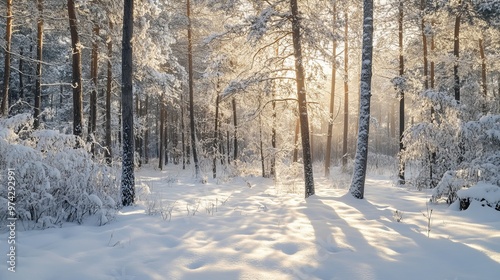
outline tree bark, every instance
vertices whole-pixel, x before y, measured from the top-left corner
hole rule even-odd
[[[400,86],[399,91],[400,102],[399,111],[399,155],[400,159],[399,178],[399,184],[404,185],[405,183],[405,163],[402,158],[402,154],[404,150],[403,140],[403,136],[405,124],[405,95],[404,88]],[[398,21],[399,47],[399,77],[403,79],[404,73],[404,60],[403,37],[403,0],[400,0],[399,5]]]
[[[35,86],[34,109],[34,129],[38,129],[40,124],[39,116],[41,112],[41,97],[42,93],[41,82],[42,77],[43,43],[43,23],[44,25],[43,16],[43,0],[37,0],[37,7],[39,14],[37,25],[37,58],[36,77]]]
[[[325,176],[329,176],[330,174],[331,154],[332,142],[333,126],[335,98],[336,76],[336,54],[337,42],[335,38],[332,43],[332,62],[331,83],[330,102],[328,127],[327,142],[325,160]],[[337,20],[336,9],[336,3],[334,0],[333,7],[333,28],[335,32],[335,24]]]
[[[215,120],[214,129],[213,150],[213,165],[212,169],[213,173],[213,178],[216,178],[217,174],[217,165],[218,147],[219,127],[219,105],[220,97],[218,92],[217,91],[216,103]]]
[[[136,150],[138,156],[137,161],[138,168],[142,166],[143,149],[142,151],[142,128],[140,131],[139,129],[135,135],[135,152]],[[142,102],[140,99],[139,93],[136,94],[135,105],[135,112],[138,119],[142,118]]]
[[[276,101],[274,100],[275,96],[274,91],[272,97],[273,98],[272,105],[272,117],[273,121],[272,121],[271,142],[272,150],[270,166],[270,175],[271,177],[275,177],[276,173],[276,154],[277,142],[276,120],[277,116],[276,109]]]
[[[20,51],[19,66],[19,94],[18,98],[24,98],[24,92],[23,73],[23,62],[24,48],[22,47],[20,47]]]
[[[164,157],[164,149],[165,129],[165,107],[164,103],[163,94],[160,98],[159,107],[160,105],[160,121],[159,142],[159,166],[158,166],[160,170],[163,170],[164,162],[163,163]]]
[[[460,30],[461,13],[459,10],[459,14],[455,17],[454,38],[454,55],[455,59],[453,71],[454,75],[454,84],[455,100],[460,103],[460,78],[458,73],[459,61],[459,54],[460,38],[459,40]]]
[[[144,140],[143,155],[145,164],[148,164],[149,160],[149,153],[148,149],[149,145],[149,132],[150,128],[149,121],[149,96],[147,93],[145,97],[144,111],[143,116],[145,116],[145,123]]]
[[[484,114],[488,113],[487,112],[487,85],[486,64],[485,54],[484,49],[484,43],[482,37],[479,41],[479,47],[481,62],[481,91],[484,99],[482,107],[483,113]]]
[[[185,122],[184,103],[184,92],[182,92],[181,95],[180,101],[181,115],[180,120],[181,118],[181,140],[182,148],[181,146],[182,152],[182,166],[183,170],[185,169],[186,165],[186,151],[185,146],[186,148],[185,133],[185,127],[184,120]]]
[[[259,115],[259,147],[260,153],[261,169],[262,177],[266,177],[265,169],[265,165],[263,148],[262,129],[262,117],[260,113]]]
[[[96,128],[97,114],[97,91],[98,83],[97,85],[98,62],[98,46],[97,41],[99,34],[99,26],[94,22],[93,31],[93,37],[94,37],[92,45],[91,60],[91,74],[92,90],[90,96],[90,105],[89,103],[90,111],[90,120],[88,128],[88,138],[91,143],[91,153],[95,155],[95,146],[94,141]]]
[[[82,137],[83,129],[82,96],[81,57],[81,53],[79,37],[77,27],[76,9],[75,5],[74,0],[68,0],[68,9],[70,28],[71,37],[72,55],[72,76],[73,98],[73,134],[79,137]]]
[[[435,64],[434,60],[431,60],[430,67],[430,86],[433,90],[435,87]],[[434,33],[431,38],[431,54],[434,54],[435,46],[435,44]],[[432,22],[432,25],[434,25],[434,22]]]
[[[363,23],[362,63],[360,82],[360,89],[361,94],[360,99],[360,113],[358,137],[356,153],[354,165],[354,173],[350,188],[350,192],[355,198],[362,199],[364,196],[364,190],[366,174],[366,170],[368,157],[368,142],[370,118],[370,108],[371,86],[372,70],[373,36],[373,0],[364,0]]]
[[[313,173],[311,151],[309,135],[309,128],[308,117],[307,102],[305,84],[305,71],[303,65],[302,48],[301,44],[300,21],[297,0],[290,0],[291,11],[292,31],[293,48],[294,52],[297,91],[299,110],[299,114],[301,131],[301,135],[303,154],[304,178],[305,184],[305,198],[315,194]]]
[[[107,67],[106,95],[106,122],[105,126],[106,130],[105,143],[106,141],[105,157],[108,164],[112,164],[111,135],[112,134],[111,127],[111,102],[112,80],[112,66],[111,61],[113,45],[110,32],[113,28],[113,24],[111,20],[109,20],[109,29],[107,41],[107,50],[108,54]]]
[[[197,179],[200,174],[200,170],[196,146],[196,141],[195,118],[194,114],[193,85],[194,81],[193,80],[193,69],[192,46],[192,31],[190,11],[190,0],[187,0],[187,7],[188,29],[188,68],[189,90],[189,96],[190,118],[190,123],[191,145],[192,151],[195,168],[195,175]]]
[[[0,110],[0,115],[7,117],[9,113],[9,90],[10,74],[11,52],[12,30],[12,23],[13,19],[12,10],[12,0],[7,0],[6,3],[7,12],[6,17],[6,27],[5,40],[6,44],[5,49],[5,55],[3,87],[3,97]]]
[[[233,115],[234,133],[234,142],[233,146],[234,153],[233,160],[237,160],[238,158],[238,142],[237,133],[238,129],[237,120],[236,101],[234,97],[233,97],[232,101]]]
[[[294,142],[293,160],[292,160],[295,164],[298,160],[298,149],[299,151],[298,143],[300,128],[300,118],[297,118],[295,126],[294,141]]]
[[[345,30],[344,37],[345,35],[344,44],[344,112],[343,135],[343,139],[342,162],[342,167],[344,171],[347,165],[348,153],[348,146],[347,148],[348,140],[348,120],[349,90],[348,83],[349,79],[348,72],[349,63],[348,32],[348,15],[345,11]]]
[[[424,85],[424,89],[427,90],[429,89],[428,66],[428,54],[427,37],[425,33],[425,20],[424,16],[425,14],[425,10],[426,0],[421,0],[421,13],[422,11],[421,20],[421,27],[423,51],[423,65]]]
[[[122,50],[122,119],[123,141],[123,152],[122,175],[121,187],[122,197],[122,206],[131,206],[134,202],[135,198],[134,153],[134,121],[133,98],[133,51],[132,47],[133,27],[133,22],[134,0],[125,0],[124,3],[123,29]]]

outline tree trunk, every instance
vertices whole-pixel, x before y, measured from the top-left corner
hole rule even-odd
[[[262,129],[262,118],[260,113],[259,115],[259,141],[260,155],[261,167],[262,177],[266,178],[265,169],[264,155],[263,148]],[[260,103],[259,106],[260,108]]]
[[[294,146],[293,157],[293,161],[295,164],[298,160],[298,152],[299,148],[298,145],[298,141],[300,129],[300,118],[297,118],[295,127],[294,140]]]
[[[217,163],[218,147],[219,127],[219,105],[220,97],[218,91],[217,93],[216,102],[215,121],[213,145],[213,172],[213,178],[216,178],[217,172],[217,167],[216,169]]]
[[[359,126],[357,146],[354,167],[354,173],[350,188],[350,192],[355,198],[362,199],[364,196],[364,189],[368,156],[368,142],[370,118],[370,105],[371,89],[372,67],[373,39],[373,0],[364,0],[363,25],[362,61],[362,65],[360,81],[361,94],[360,99],[360,111]]]
[[[459,34],[460,30],[461,12],[459,12],[459,14],[455,17],[454,38],[454,55],[455,59],[453,71],[454,73],[454,84],[455,100],[460,103],[460,78],[458,73],[459,61],[459,42],[460,44]]]
[[[113,28],[112,20],[109,20],[109,31],[107,41],[107,49],[108,53],[107,70],[106,93],[106,122],[105,126],[106,130],[106,145],[105,154],[106,162],[110,165],[112,161],[111,139],[111,102],[112,80],[112,66],[111,62],[112,52],[112,46],[113,46],[111,37],[110,33]]]
[[[227,118],[226,123],[227,124],[226,135],[227,156],[227,160],[228,166],[231,162],[231,158],[230,143],[231,141],[229,128],[230,126],[230,118]]]
[[[424,85],[424,89],[426,92],[429,88],[428,65],[428,50],[427,37],[425,33],[425,20],[424,15],[425,17],[426,0],[421,0],[421,10],[422,14],[421,23],[421,27],[423,50],[423,63]],[[429,180],[431,188],[435,187],[434,180],[434,168],[436,156],[435,152],[431,152],[430,146],[427,144],[427,152],[429,155]],[[431,123],[434,119],[434,107],[431,103],[430,113],[430,117]]]
[[[238,158],[238,145],[237,130],[238,126],[237,125],[237,120],[236,101],[234,97],[233,97],[232,101],[233,115],[234,133],[234,142],[233,146],[234,153],[233,160],[237,160]]]
[[[400,86],[399,91],[400,100],[399,113],[399,153],[400,157],[399,180],[399,184],[405,184],[405,163],[402,159],[402,153],[404,150],[403,140],[403,136],[405,124],[405,95],[404,88]],[[399,77],[403,79],[404,73],[404,60],[403,51],[404,53],[403,44],[403,0],[400,0],[399,5],[398,30],[399,28]]]
[[[72,55],[72,76],[73,98],[73,134],[79,137],[82,137],[83,129],[82,96],[81,57],[81,53],[79,37],[77,27],[76,9],[75,5],[74,0],[68,0],[68,9],[70,28],[71,37]]]
[[[164,149],[165,129],[165,107],[163,97],[161,95],[159,104],[160,108],[160,121],[159,142],[159,166],[158,166],[160,170],[163,170],[164,162],[163,163],[164,157]]]
[[[333,128],[334,114],[336,78],[336,54],[337,42],[335,38],[332,43],[332,59],[331,86],[330,99],[329,116],[328,127],[327,142],[325,160],[325,176],[329,176],[330,174],[331,155],[332,141]],[[337,20],[336,9],[336,3],[334,0],[333,7],[333,28],[335,32],[335,25]]]
[[[7,11],[6,24],[5,43],[6,41],[5,55],[3,87],[3,97],[0,110],[0,115],[7,117],[9,113],[9,90],[10,72],[11,52],[12,30],[12,22],[13,18],[12,13],[12,0],[7,0],[6,5]]]
[[[34,129],[38,129],[40,124],[39,116],[41,112],[41,97],[42,93],[41,82],[42,76],[43,44],[43,23],[44,25],[43,16],[43,0],[37,0],[37,7],[39,14],[37,25],[37,56],[36,79],[35,86],[34,109]],[[75,27],[76,29],[76,22]]]
[[[484,114],[488,113],[487,112],[487,86],[486,65],[486,61],[485,56],[483,38],[479,39],[479,48],[481,60],[481,91],[484,99],[482,109]]]
[[[24,92],[23,73],[23,62],[24,48],[22,47],[20,47],[19,67],[19,95],[18,97],[22,99],[24,98]]]
[[[134,0],[125,0],[124,3],[123,29],[122,50],[122,118],[123,140],[123,153],[122,174],[121,189],[123,206],[129,206],[133,204],[135,199],[134,152],[134,122],[133,99],[133,51],[132,47],[133,27],[133,22]]]
[[[182,152],[182,166],[183,170],[185,169],[186,165],[186,151],[185,147],[186,147],[185,135],[185,131],[184,116],[185,118],[184,109],[184,92],[182,92],[181,95],[180,102],[181,102],[180,106],[181,110],[181,136],[182,148],[181,146]]]
[[[146,94],[144,107],[144,111],[143,116],[145,116],[145,122],[144,141],[143,155],[145,164],[148,164],[149,160],[149,154],[148,150],[149,144],[149,132],[150,128],[149,121],[149,96],[150,95]]]
[[[168,165],[168,151],[169,127],[169,123],[168,118],[170,115],[168,112],[168,104],[169,103],[165,102],[165,126],[163,130],[164,135],[163,138],[163,154],[165,157],[165,165]]]
[[[305,73],[303,63],[300,28],[300,20],[297,2],[297,0],[291,0],[290,3],[291,8],[292,34],[295,62],[295,66],[299,113],[301,131],[301,135],[303,154],[304,175],[305,187],[305,198],[315,194],[312,161],[309,138],[309,130],[308,115],[305,82]]]
[[[190,0],[187,0],[187,7],[188,29],[188,67],[189,89],[189,95],[190,117],[190,124],[191,144],[193,156],[193,160],[195,165],[195,175],[197,179],[200,174],[200,170],[196,146],[195,115],[194,117],[193,82],[194,84],[193,77],[193,70],[192,47],[192,30],[190,12]]]
[[[343,139],[342,162],[342,167],[345,172],[347,166],[348,152],[348,146],[347,148],[348,140],[348,121],[349,89],[348,84],[349,78],[348,74],[349,60],[348,35],[348,15],[345,11],[345,30],[344,37],[345,35],[344,44],[344,108]]]
[[[428,67],[428,52],[427,41],[427,37],[425,33],[425,20],[424,16],[425,10],[426,0],[421,0],[421,13],[422,11],[421,26],[422,43],[423,47],[423,60],[424,66],[423,64],[424,85],[424,89],[427,90],[429,89]]]
[[[430,86],[433,90],[435,87],[435,64],[434,60],[431,60],[430,67]],[[431,53],[434,54],[435,46],[434,33],[431,38]],[[432,22],[432,25],[434,25],[434,22]]]
[[[137,161],[138,167],[142,167],[142,155],[143,157],[142,150],[142,130],[138,130],[136,135],[135,133],[135,152],[136,150],[138,156]],[[138,119],[142,118],[142,102],[141,102],[139,94],[136,94],[135,105],[135,112]]]
[[[276,151],[277,145],[276,140],[277,136],[276,127],[276,120],[277,116],[276,111],[276,107],[275,94],[273,90],[272,99],[273,97],[272,106],[272,119],[273,119],[272,123],[271,142],[272,150],[270,166],[270,175],[271,177],[275,177],[276,173]]]
[[[98,62],[98,46],[97,41],[99,34],[99,26],[94,22],[93,33],[94,39],[92,44],[91,61],[91,74],[92,90],[90,96],[90,105],[89,103],[90,111],[90,120],[88,128],[88,138],[91,143],[91,153],[95,155],[95,143],[94,145],[95,137],[96,126],[97,116],[97,89],[98,83],[97,85]]]

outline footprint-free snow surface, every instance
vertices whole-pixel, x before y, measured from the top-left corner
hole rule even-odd
[[[16,273],[8,272],[5,253],[0,268],[0,279],[5,280],[83,280],[216,279],[347,279],[419,279],[500,279],[500,212],[474,202],[468,211],[460,211],[444,204],[427,204],[429,193],[410,190],[395,186],[388,176],[368,176],[364,201],[347,196],[347,186],[335,187],[334,178],[316,177],[316,195],[307,199],[303,198],[303,184],[299,180],[277,181],[250,176],[209,180],[204,183],[194,179],[191,172],[171,169],[161,172],[150,168],[137,171],[136,185],[149,186],[150,194],[143,187],[136,190],[139,201],[136,206],[121,209],[114,220],[100,227],[90,220],[82,225],[65,225],[61,228],[28,231],[18,230],[16,238],[17,252]],[[1,252],[7,252],[7,233],[1,232],[0,237]],[[430,232],[427,225],[432,208]]]

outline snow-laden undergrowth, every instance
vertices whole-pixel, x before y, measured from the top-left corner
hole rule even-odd
[[[0,121],[0,182],[7,182],[9,169],[13,176],[12,180],[14,189],[0,188],[0,222],[4,222],[10,215],[8,211],[8,201],[15,203],[15,213],[18,221],[22,221],[26,228],[45,228],[59,225],[65,222],[75,222],[80,223],[87,217],[96,215],[98,224],[105,224],[114,214],[118,201],[117,169],[94,161],[84,142],[72,135],[63,134],[53,130],[32,130],[32,117],[28,114],[24,114]]]

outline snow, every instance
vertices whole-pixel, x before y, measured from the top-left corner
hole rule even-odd
[[[472,198],[478,200],[486,199],[490,202],[495,204],[500,201],[500,187],[486,182],[479,182],[474,186],[470,188],[466,189],[462,189],[457,192],[458,197],[463,198]]]
[[[316,175],[316,194],[305,200],[303,196],[303,183],[298,180],[277,181],[251,176],[210,180],[205,185],[192,177],[192,171],[169,166],[165,172],[146,168],[136,172],[136,183],[140,188],[137,205],[121,209],[115,218],[99,228],[92,220],[84,221],[83,225],[64,224],[62,228],[23,231],[21,222],[16,226],[17,264],[15,273],[8,272],[5,258],[0,267],[0,279],[55,279],[133,279],[137,280],[160,279],[432,279],[497,279],[500,271],[500,212],[488,207],[472,207],[466,211],[459,211],[444,204],[427,204],[431,191],[419,192],[397,187],[389,177],[369,175],[366,184],[365,199],[359,200],[348,194],[347,185],[339,187],[331,180]],[[7,252],[7,232],[0,232],[0,251]],[[427,237],[427,207],[433,209],[430,237]],[[402,220],[398,223],[393,217],[397,209]],[[147,215],[153,204],[156,208],[155,215]],[[335,174],[334,179],[345,175]],[[170,211],[171,219],[164,213]]]

